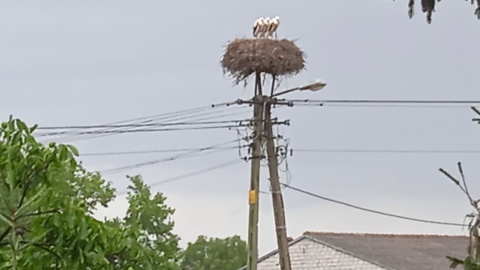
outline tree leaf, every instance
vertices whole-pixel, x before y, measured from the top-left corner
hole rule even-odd
[[[77,148],[76,148],[72,145],[67,145],[66,147],[72,152],[74,156],[79,156],[79,153]]]

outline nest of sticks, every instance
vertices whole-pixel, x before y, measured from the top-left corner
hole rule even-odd
[[[236,83],[246,81],[251,74],[258,73],[265,73],[270,74],[276,77],[286,76],[292,76],[297,74],[305,68],[305,63],[304,54],[292,41],[285,39],[280,40],[264,39],[235,39],[229,43],[226,49],[221,63],[224,73],[228,73],[234,78]]]

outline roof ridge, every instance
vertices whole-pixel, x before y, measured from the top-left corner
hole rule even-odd
[[[310,231],[306,231],[302,234],[305,236],[361,236],[369,236],[386,237],[409,238],[469,238],[465,235],[461,235],[431,234],[397,234],[389,233],[391,234],[385,233],[357,233],[349,232],[351,233],[345,232],[322,232]]]

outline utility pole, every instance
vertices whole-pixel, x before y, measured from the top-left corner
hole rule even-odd
[[[277,240],[279,249],[281,270],[291,270],[286,232],[284,208],[279,179],[278,164],[273,133],[271,110],[271,103],[291,106],[291,102],[279,101],[274,97],[295,91],[301,91],[306,90],[317,91],[323,88],[326,84],[322,82],[318,82],[283,91],[278,93],[274,93],[277,78],[294,75],[305,68],[304,53],[292,41],[285,39],[268,38],[271,32],[260,29],[261,24],[266,23],[269,27],[274,26],[274,34],[278,26],[278,16],[271,21],[260,18],[255,21],[253,29],[255,38],[238,38],[229,42],[221,61],[222,69],[234,78],[236,83],[245,82],[255,73],[255,91],[253,100],[245,101],[238,99],[237,105],[249,103],[254,105],[253,138],[251,145],[251,179],[249,195],[249,218],[247,270],[257,270],[258,254],[258,236],[260,161],[266,156],[261,150],[266,137],[268,153],[268,159],[276,228]],[[272,75],[270,96],[262,95],[261,73]]]
[[[257,270],[258,252],[258,231],[259,207],[260,162],[264,157],[261,148],[265,138],[266,139],[267,152],[273,205],[277,240],[281,270],[291,270],[291,265],[289,253],[286,226],[285,212],[279,177],[277,154],[274,138],[272,117],[271,114],[272,104],[291,106],[288,101],[276,100],[278,96],[292,92],[308,90],[313,91],[319,91],[325,87],[327,83],[321,82],[317,82],[303,86],[294,88],[273,94],[270,97],[262,95],[262,90],[259,73],[257,73],[255,83],[255,95],[252,101],[237,100],[237,104],[253,104],[254,108],[254,120],[253,141],[251,145],[252,152],[251,159],[251,182],[249,194],[249,216],[248,247],[247,270]],[[272,89],[274,87],[272,82]],[[277,122],[276,124],[282,124]]]
[[[253,123],[254,127],[252,137],[253,137],[253,141],[251,145],[252,150],[251,161],[251,178],[249,196],[249,217],[248,240],[248,247],[247,270],[257,270],[258,252],[258,231],[259,209],[259,197],[260,175],[260,168],[262,156],[261,148],[263,137],[264,109],[264,98],[262,94],[260,73],[257,72],[255,82],[255,95],[253,101],[254,110],[253,117]]]
[[[278,168],[277,152],[275,146],[273,128],[271,114],[271,100],[267,100],[265,108],[265,133],[267,141],[266,143],[267,147],[267,154],[272,196],[273,205],[277,239],[279,253],[280,267],[281,270],[291,270],[291,265],[288,247],[288,244],[286,228],[285,212],[279,177]]]

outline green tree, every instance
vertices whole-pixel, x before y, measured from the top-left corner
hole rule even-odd
[[[181,270],[236,270],[246,265],[247,251],[247,244],[238,236],[229,237],[224,239],[216,238],[208,238],[200,235],[194,243],[188,243],[188,246],[183,253],[183,257],[181,263]]]
[[[97,173],[88,172],[76,161],[77,151],[73,146],[51,143],[47,146],[37,142],[32,134],[37,127],[28,127],[24,122],[10,117],[9,121],[1,124],[0,131],[0,269],[168,269],[177,269],[178,253],[178,237],[171,232],[173,225],[170,218],[174,211],[165,205],[166,198],[161,194],[152,195],[139,176],[130,178],[131,184],[127,198],[130,204],[126,217],[122,219],[99,221],[92,217],[93,212],[97,206],[107,206],[114,198],[115,190]]]

